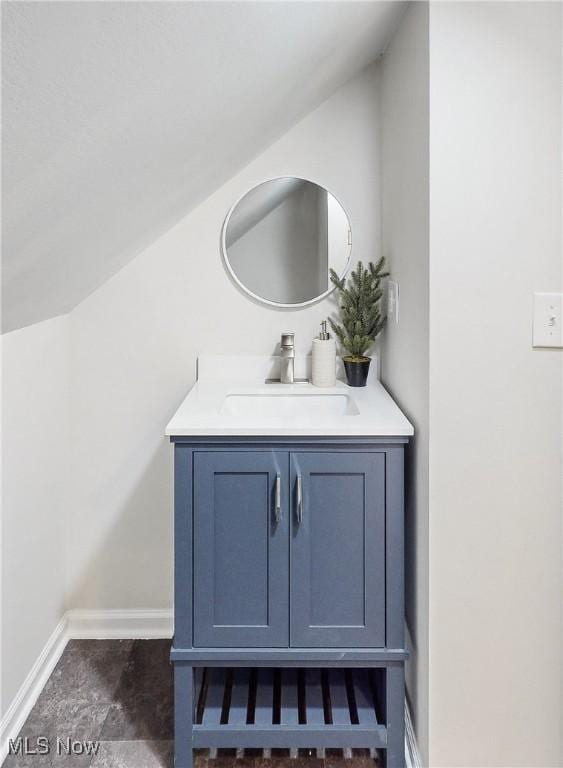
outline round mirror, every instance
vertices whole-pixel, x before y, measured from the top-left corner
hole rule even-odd
[[[307,305],[327,295],[334,288],[328,275],[331,267],[341,278],[349,268],[351,249],[351,230],[347,215],[337,199],[324,188],[312,182],[294,177],[281,177],[261,183],[246,193],[230,210],[225,221],[222,234],[223,254],[227,268],[237,284],[255,299],[275,306],[292,307]]]

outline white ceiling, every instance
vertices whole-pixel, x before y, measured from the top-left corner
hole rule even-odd
[[[135,255],[380,53],[403,11],[402,3],[366,2],[19,2],[3,3],[3,332],[69,311]]]

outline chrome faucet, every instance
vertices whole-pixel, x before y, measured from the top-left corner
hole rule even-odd
[[[294,384],[294,360],[295,356],[294,341],[294,333],[282,333],[281,337],[280,352],[280,380],[282,384]]]
[[[265,384],[309,384],[309,378],[295,378],[294,371],[295,352],[294,345],[294,333],[285,332],[281,334],[280,351],[280,378],[266,378]]]

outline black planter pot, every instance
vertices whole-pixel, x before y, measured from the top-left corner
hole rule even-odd
[[[353,387],[362,387],[366,386],[367,379],[369,371],[369,367],[371,362],[371,357],[361,361],[354,361],[344,358],[343,360],[347,378],[349,385]]]

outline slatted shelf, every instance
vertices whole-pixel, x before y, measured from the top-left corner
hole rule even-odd
[[[196,674],[196,714],[193,730],[193,747],[198,748],[265,748],[288,748],[296,754],[296,749],[353,748],[385,748],[387,741],[387,727],[377,720],[375,680],[368,669],[328,669],[260,668],[256,669],[209,667]]]

